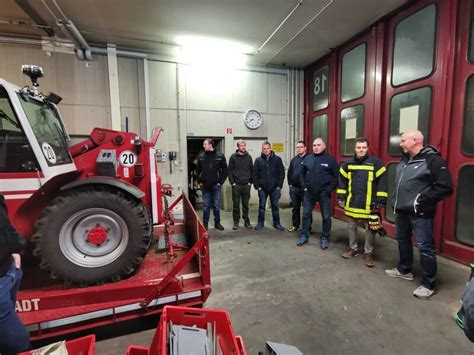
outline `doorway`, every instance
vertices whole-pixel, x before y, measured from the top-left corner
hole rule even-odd
[[[200,189],[199,185],[197,181],[197,175],[196,171],[197,167],[197,159],[200,153],[203,152],[203,144],[205,137],[187,137],[187,151],[188,173],[188,196],[192,204],[195,209],[202,209],[202,193]],[[222,153],[223,149],[223,138],[219,137],[208,137],[213,139],[215,144],[214,148],[217,152]]]

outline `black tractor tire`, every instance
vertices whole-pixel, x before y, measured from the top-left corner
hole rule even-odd
[[[41,258],[40,268],[49,271],[54,279],[58,278],[63,280],[67,283],[79,284],[83,286],[121,280],[131,275],[141,263],[149,248],[151,242],[152,224],[149,213],[141,201],[120,191],[98,187],[93,187],[69,192],[54,199],[43,211],[35,226],[35,232],[32,239],[36,247],[32,254]],[[99,239],[90,238],[91,230],[99,232]]]

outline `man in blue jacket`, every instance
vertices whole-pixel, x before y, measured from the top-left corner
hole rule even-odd
[[[336,188],[338,180],[338,165],[336,159],[330,155],[326,153],[326,144],[322,138],[316,138],[313,142],[313,154],[308,155],[304,161],[302,171],[302,183],[304,187],[303,218],[303,226],[301,235],[297,243],[298,247],[308,243],[312,221],[312,213],[316,202],[319,202],[322,217],[323,225],[322,231],[320,237],[320,245],[323,250],[328,249],[331,226],[331,192]]]
[[[258,190],[259,202],[258,222],[255,228],[255,231],[264,228],[265,212],[265,207],[268,196],[270,198],[272,211],[273,225],[275,229],[282,231],[285,229],[280,222],[278,202],[281,196],[281,191],[283,184],[285,175],[284,168],[281,158],[276,155],[271,149],[271,144],[265,141],[262,145],[262,151],[261,156],[256,159],[253,168],[253,175],[252,179],[255,189]]]
[[[287,177],[292,208],[292,226],[287,230],[290,232],[295,232],[299,230],[301,219],[300,208],[302,204],[304,196],[304,190],[301,181],[301,175],[304,159],[306,156],[306,146],[304,141],[298,141],[296,145],[296,155],[292,159],[289,166]]]
[[[446,163],[435,148],[428,146],[424,147],[424,137],[419,130],[402,133],[400,146],[403,150],[404,154],[396,170],[394,202],[396,233],[400,258],[397,267],[384,272],[389,276],[400,278],[411,281],[415,280],[412,272],[413,260],[412,235],[414,232],[420,255],[420,263],[422,271],[421,285],[413,291],[414,296],[421,299],[429,299],[434,293],[437,271],[437,265],[433,232],[433,224],[437,203],[451,195],[453,191],[452,179]]]

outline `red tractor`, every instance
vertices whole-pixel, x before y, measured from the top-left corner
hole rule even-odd
[[[45,95],[38,91],[38,79],[44,75],[40,67],[28,65],[22,67],[22,71],[31,78],[32,86],[21,88],[0,79],[0,191],[5,197],[12,222],[21,234],[34,245],[33,254],[41,259],[39,267],[50,272],[51,277],[82,285],[97,284],[119,280],[132,274],[142,261],[151,243],[153,225],[163,221],[161,197],[161,182],[157,170],[154,146],[162,129],[156,127],[150,142],[145,141],[135,134],[99,128],[95,128],[86,140],[73,145],[56,106],[62,99],[53,93]]]

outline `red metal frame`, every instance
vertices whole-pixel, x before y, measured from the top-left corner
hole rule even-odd
[[[446,63],[449,59],[449,44],[451,34],[449,24],[450,19],[443,14],[448,13],[451,5],[450,1],[434,0],[426,0],[417,2],[411,6],[404,9],[387,21],[386,30],[386,49],[384,79],[385,94],[383,99],[381,119],[381,129],[380,156],[386,165],[399,162],[401,157],[391,156],[388,152],[390,108],[392,98],[397,94],[423,87],[430,87],[432,91],[430,131],[429,137],[425,137],[425,143],[433,146],[440,150],[441,154],[446,157],[446,145],[443,145],[443,136],[448,132],[443,132],[445,121],[449,118],[444,115],[447,98],[446,86],[444,80],[448,73]],[[430,4],[436,4],[436,30],[433,72],[427,77],[395,87],[392,86],[391,79],[393,60],[394,32],[399,22]],[[443,205],[439,205],[435,222],[435,240],[437,252],[441,252],[441,229],[443,221]],[[395,235],[395,228],[394,224],[386,222],[385,227],[390,235]]]
[[[41,339],[117,322],[149,315],[161,312],[164,304],[176,304],[190,306],[202,305],[211,293],[208,235],[186,196],[182,194],[171,206],[176,206],[181,200],[184,208],[184,223],[174,225],[174,229],[186,234],[188,241],[193,246],[187,251],[176,251],[177,258],[170,262],[164,253],[156,254],[150,250],[137,273],[129,279],[114,283],[83,288],[71,287],[49,281],[47,276],[43,279],[36,269],[30,273],[26,270],[22,288],[18,294],[17,310],[23,323],[29,328],[33,340]],[[157,231],[163,230],[163,226],[158,226]]]
[[[455,233],[457,202],[456,197],[459,172],[463,166],[474,164],[474,157],[467,156],[462,153],[461,146],[464,117],[466,84],[470,76],[474,74],[474,64],[468,61],[470,29],[470,22],[472,1],[468,0],[460,0],[458,10],[457,33],[456,44],[452,50],[455,54],[455,65],[453,85],[447,90],[452,89],[452,109],[446,111],[446,117],[451,117],[451,125],[449,128],[450,147],[448,155],[448,165],[453,175],[455,187],[455,196],[445,202],[445,221],[443,231],[443,250],[446,254],[454,257],[466,263],[470,263],[474,258],[474,248],[461,244],[456,241]],[[455,12],[451,18],[455,19]],[[453,27],[457,22],[453,20]]]
[[[349,107],[360,105],[364,105],[364,135],[372,142],[376,135],[372,128],[375,121],[374,99],[375,101],[375,77],[376,55],[376,32],[375,27],[371,29],[356,39],[341,48],[338,52],[338,67],[337,92],[335,101],[336,107],[336,114],[334,124],[333,124],[335,139],[334,155],[338,161],[344,161],[350,157],[341,155],[339,143],[340,141],[341,111]],[[366,57],[364,95],[361,97],[343,103],[340,98],[342,74],[342,59],[346,53],[363,43],[366,43]],[[338,218],[343,219],[347,219],[342,208],[334,203],[334,215]],[[376,154],[376,146],[373,146],[371,150]]]

